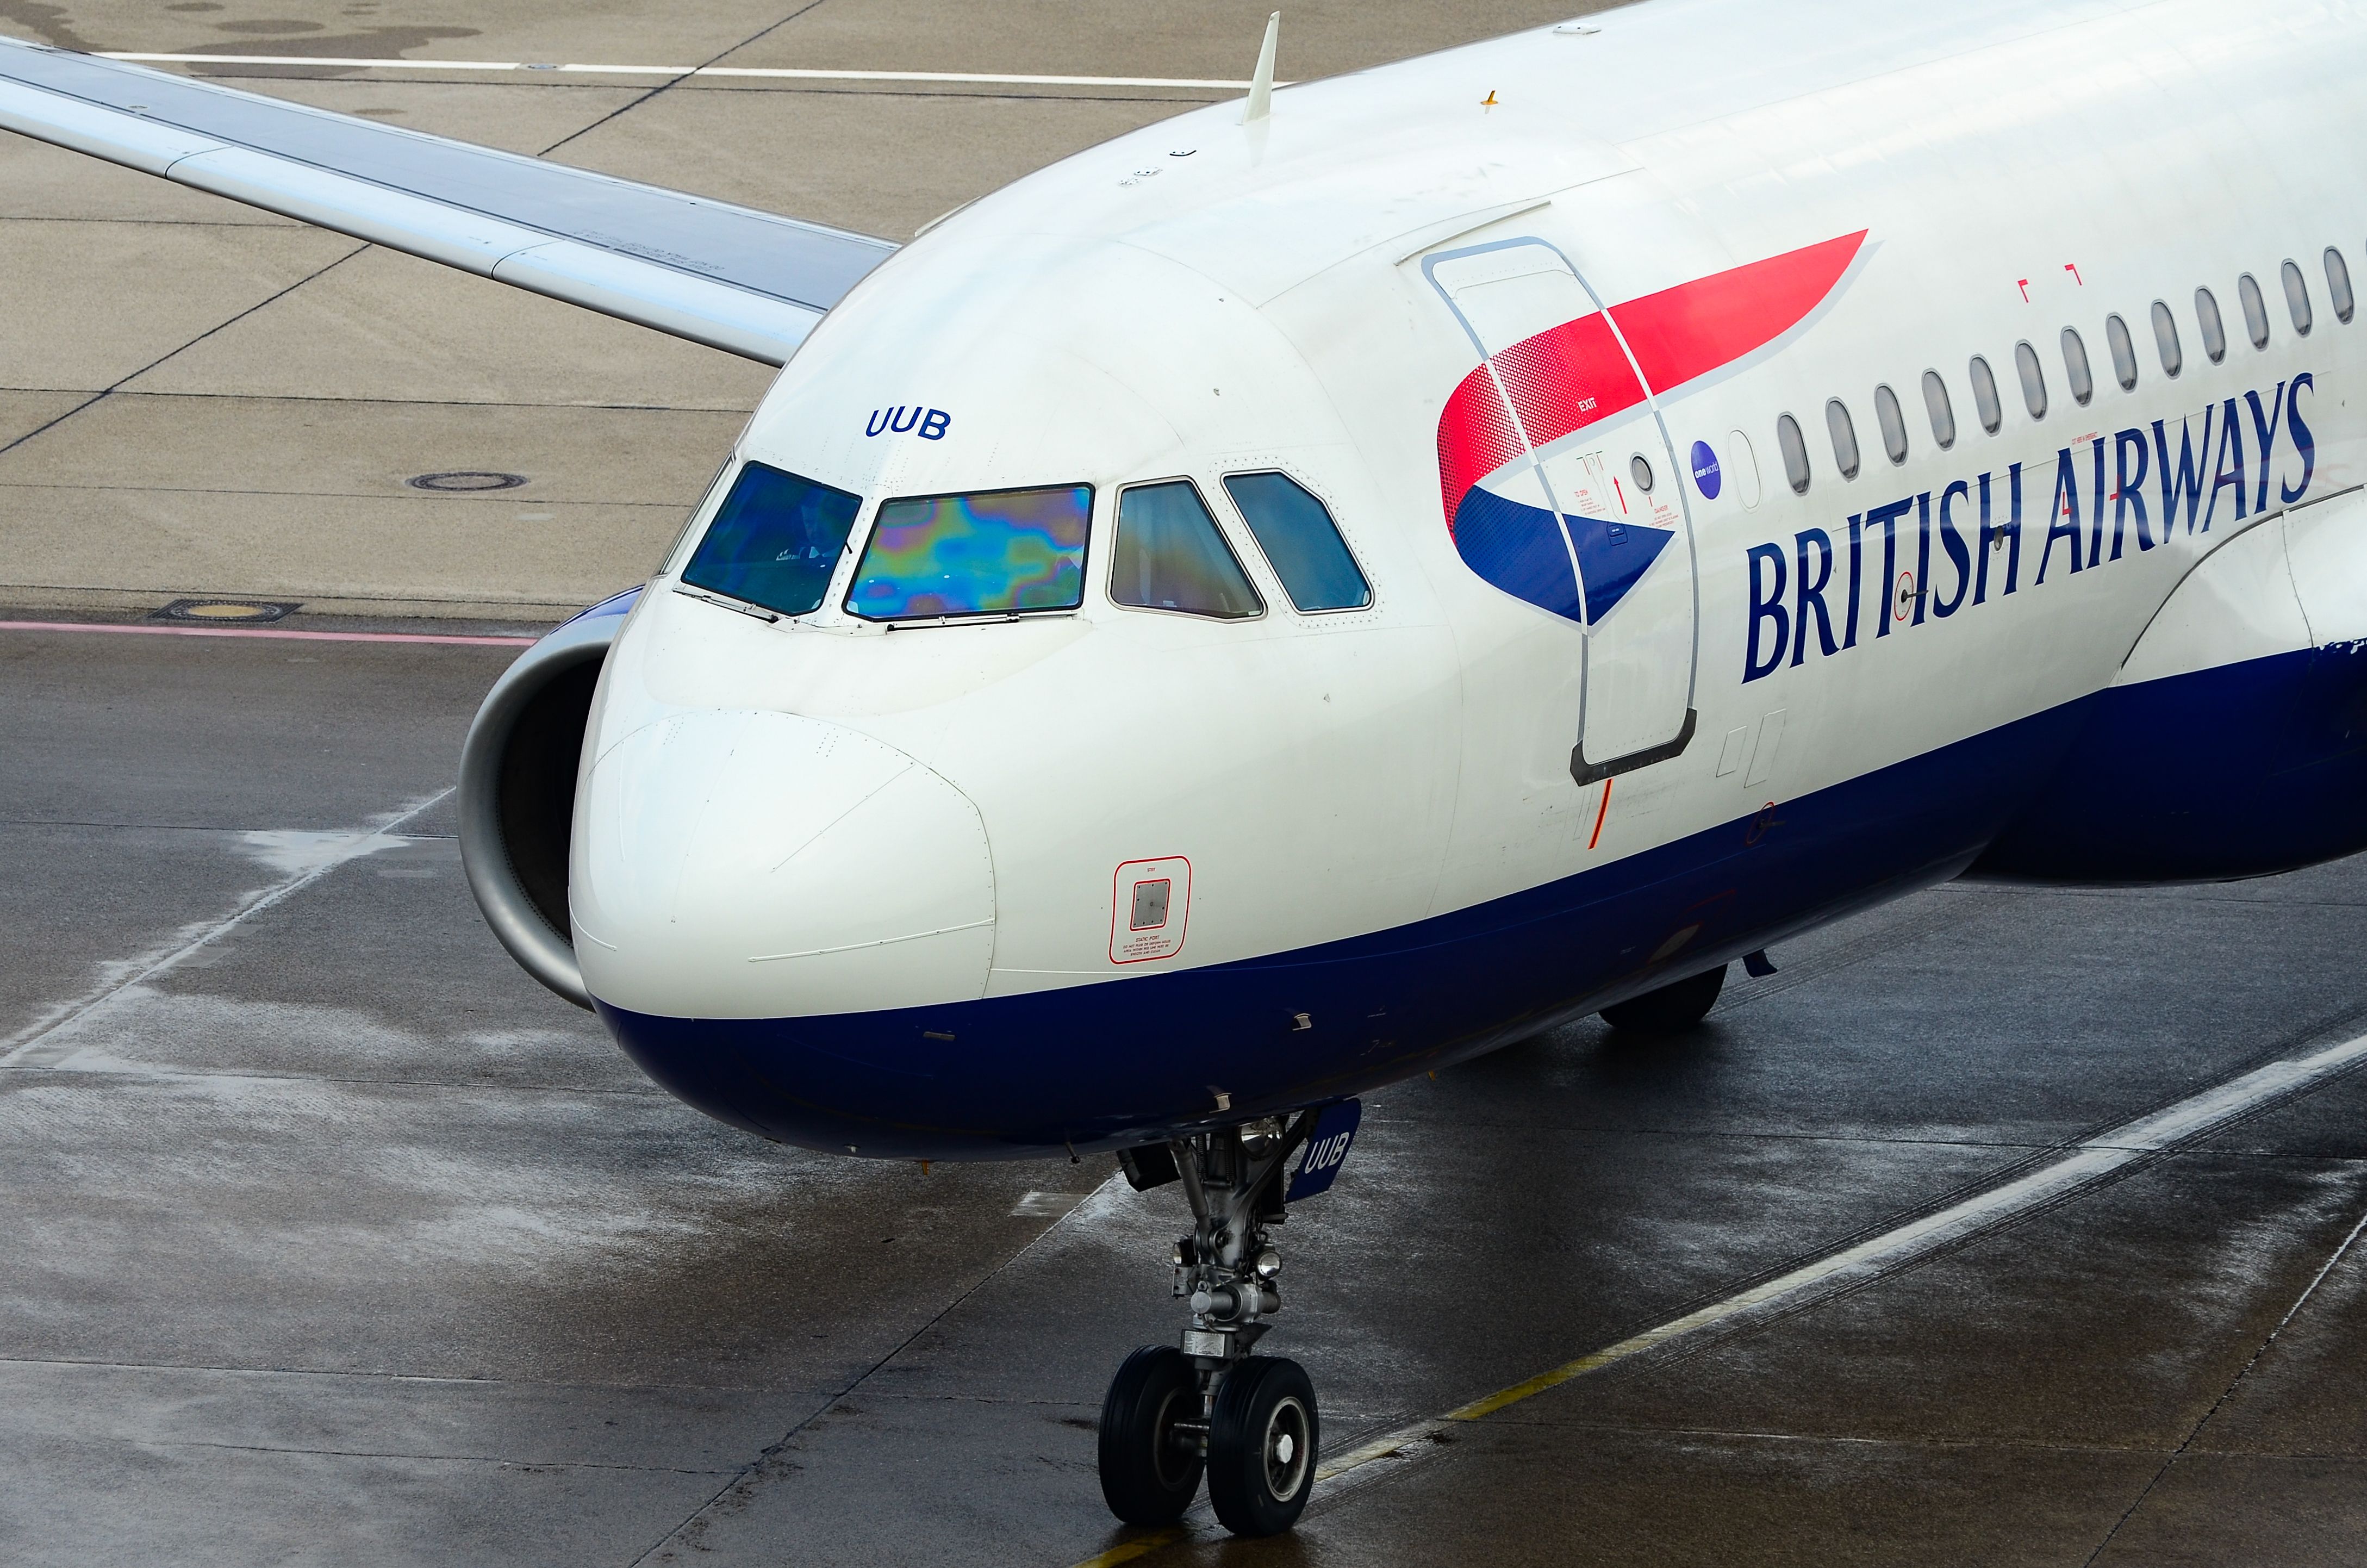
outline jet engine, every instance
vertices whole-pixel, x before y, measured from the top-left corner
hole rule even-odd
[[[586,1008],[592,1006],[573,949],[567,896],[572,826],[583,743],[598,679],[611,643],[641,590],[637,588],[583,612],[533,644],[493,685],[474,718],[464,746],[459,788],[460,848],[470,889],[494,935],[527,971],[559,995]]]

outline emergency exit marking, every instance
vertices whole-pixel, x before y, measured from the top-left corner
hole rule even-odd
[[[1184,946],[1190,898],[1190,863],[1184,857],[1122,863],[1114,872],[1109,956],[1114,964],[1133,964],[1173,957]]]

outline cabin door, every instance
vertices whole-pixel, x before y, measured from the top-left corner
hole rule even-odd
[[[1464,488],[1450,513],[1459,552],[1483,577],[1584,628],[1583,705],[1570,769],[1581,785],[1677,756],[1693,736],[1698,620],[1694,555],[1682,475],[1651,396],[1614,323],[1558,247],[1525,237],[1428,256],[1423,269],[1460,322],[1483,364],[1452,399],[1441,428],[1441,461],[1450,489]]]

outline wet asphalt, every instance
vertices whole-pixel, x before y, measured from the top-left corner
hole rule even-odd
[[[931,1169],[781,1149],[706,1120],[645,1082],[595,1025],[515,971],[478,921],[459,871],[447,789],[468,717],[509,650],[0,631],[0,1560],[14,1563],[1075,1563],[1138,1540],[1104,1514],[1092,1467],[1100,1391],[1125,1351],[1180,1327],[1163,1261],[1181,1200],[1127,1190],[1109,1160]],[[2337,1078],[1902,1268],[1563,1383],[1325,1488],[1293,1537],[1229,1546],[1205,1524],[1138,1561],[1156,1563],[2318,1563],[2367,1562],[2367,1078]],[[1309,1367],[1332,1451],[1454,1408],[1956,1199],[2262,1062],[2367,1033],[2367,862],[2250,883],[2133,892],[1949,885],[1778,949],[1779,975],[1735,982],[1698,1034],[1648,1046],[1585,1023],[1373,1096],[1346,1174],[1284,1230],[1285,1311],[1265,1346]]]

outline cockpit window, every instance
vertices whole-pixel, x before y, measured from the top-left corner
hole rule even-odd
[[[858,496],[758,462],[744,463],[682,574],[683,582],[793,617],[818,609],[862,503]]]
[[[1371,590],[1326,508],[1317,497],[1284,473],[1268,472],[1228,475],[1223,482],[1294,605],[1301,613],[1361,608],[1371,604]]]
[[[1093,497],[1092,486],[1079,485],[889,500],[882,503],[845,603],[849,612],[867,619],[894,620],[1075,608],[1081,603]]]
[[[1187,480],[1133,486],[1120,494],[1110,588],[1111,597],[1117,604],[1228,619],[1250,618],[1263,613],[1263,602],[1229,549],[1195,486]]]

